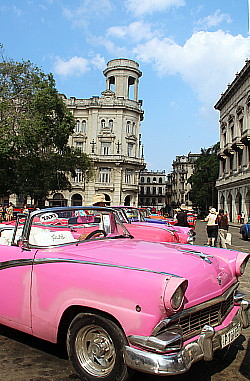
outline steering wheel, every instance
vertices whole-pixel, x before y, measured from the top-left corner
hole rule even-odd
[[[88,234],[85,238],[85,240],[87,240],[91,238],[97,234],[98,236],[102,234],[105,238],[107,235],[108,234],[104,231],[106,230],[98,229],[96,230],[95,230]]]

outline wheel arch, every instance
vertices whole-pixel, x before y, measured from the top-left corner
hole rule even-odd
[[[72,321],[78,314],[83,313],[91,313],[108,319],[115,323],[122,331],[123,332],[125,337],[126,337],[124,330],[122,326],[118,320],[112,315],[104,311],[97,309],[89,307],[82,306],[76,305],[72,305],[74,306],[69,306],[63,313],[60,320],[58,327],[57,334],[57,343],[61,345],[65,346],[68,329]]]

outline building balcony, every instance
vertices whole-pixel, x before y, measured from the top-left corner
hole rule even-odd
[[[250,129],[245,130],[242,134],[241,141],[245,146],[250,146]]]
[[[238,151],[243,149],[244,148],[244,144],[242,142],[240,137],[234,137],[232,141],[232,148],[234,151]]]
[[[232,147],[231,143],[227,143],[224,148],[223,151],[224,155],[228,156],[229,157],[234,154],[234,151]]]

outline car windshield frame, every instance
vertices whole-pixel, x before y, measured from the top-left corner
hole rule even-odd
[[[33,211],[28,215],[18,214],[16,224],[13,228],[13,236],[11,241],[11,245],[17,245],[26,248],[41,247],[62,246],[70,244],[78,244],[85,241],[110,238],[133,238],[129,232],[117,216],[117,212],[109,207],[85,206],[74,206],[72,207],[60,207],[50,208]],[[17,236],[17,231],[21,231],[22,234]],[[93,234],[88,238],[90,233]],[[73,215],[75,219],[73,220]]]

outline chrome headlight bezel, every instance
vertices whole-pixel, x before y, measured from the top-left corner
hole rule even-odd
[[[172,313],[179,311],[182,308],[184,300],[186,290],[188,285],[188,281],[186,279],[182,278],[177,278],[171,277],[168,281],[168,282],[165,289],[164,298],[164,303],[166,310],[167,310]]]

